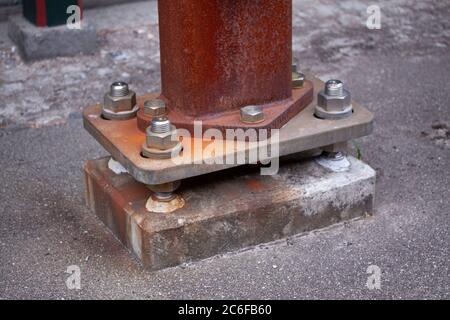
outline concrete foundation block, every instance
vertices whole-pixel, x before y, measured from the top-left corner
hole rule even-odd
[[[145,206],[150,193],[145,186],[137,182],[127,173],[114,173],[109,167],[109,158],[88,161],[85,165],[86,197],[88,206],[105,224],[120,241],[149,269],[156,270],[281,239],[297,234],[328,226],[340,222],[372,214],[375,190],[375,171],[359,160],[349,157],[350,167],[346,172],[334,172],[323,167],[313,160],[297,160],[282,164],[278,176],[261,176],[258,167],[244,167],[184,180],[178,194],[186,201],[184,207],[172,213],[154,213],[146,211]]]
[[[79,54],[92,54],[96,52],[97,48],[97,36],[96,29],[84,19],[82,22],[82,27],[80,30],[74,29],[69,29],[66,25],[54,27],[37,27],[18,14],[17,16],[9,17],[8,30],[8,35],[17,46],[23,59],[28,62],[64,56],[73,56]]]

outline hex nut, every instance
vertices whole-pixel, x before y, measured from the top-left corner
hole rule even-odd
[[[182,150],[182,145],[177,136],[176,126],[170,125],[169,121],[170,130],[165,131],[163,127],[155,129],[161,129],[161,132],[154,132],[152,126],[148,127],[146,131],[146,140],[143,145],[141,153],[144,157],[148,158],[157,159],[169,159],[178,156]]]
[[[144,114],[151,117],[159,117],[163,116],[167,114],[167,110],[166,103],[161,99],[155,99],[151,100],[145,101],[144,106]]]
[[[292,75],[292,84],[293,88],[299,88],[303,87],[305,79],[305,75],[303,73],[293,72]]]
[[[332,112],[338,112],[343,111],[350,106],[351,106],[351,97],[350,93],[346,90],[344,90],[344,92],[342,96],[331,96],[327,95],[324,91],[321,91],[318,96],[318,105],[324,109],[325,111]]]
[[[325,85],[325,89],[319,92],[317,100],[317,105],[315,109],[315,114],[318,118],[325,119],[340,119],[345,118],[351,115],[353,110],[351,102],[351,96],[350,92],[344,89],[343,83],[339,80],[329,80]]]
[[[104,107],[107,111],[116,113],[123,112],[131,111],[135,108],[136,104],[136,93],[132,91],[129,91],[128,95],[117,97],[113,96],[109,93],[105,94],[104,99]]]
[[[147,128],[146,133],[146,144],[148,148],[152,148],[161,150],[165,150],[170,149],[174,147],[180,143],[177,137],[177,132],[175,126],[171,125],[170,131],[161,133],[156,133],[151,130],[151,127]]]
[[[241,108],[240,113],[240,119],[243,123],[254,124],[259,123],[264,121],[265,119],[264,113],[262,107],[258,106],[257,106],[252,105]]]

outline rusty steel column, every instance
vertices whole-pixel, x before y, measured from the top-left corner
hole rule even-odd
[[[160,35],[162,98],[167,101],[170,119],[178,126],[187,128],[194,118],[204,120],[213,119],[208,126],[227,128],[246,126],[239,122],[238,111],[246,105],[257,105],[273,107],[277,104],[279,110],[272,109],[267,116],[267,120],[258,127],[280,127],[296,114],[312,100],[312,86],[306,86],[305,90],[293,99],[292,82],[292,0],[166,0],[158,2]],[[140,112],[141,129],[145,128],[150,121]],[[237,113],[231,117],[230,112]]]
[[[172,107],[186,115],[193,116],[208,113],[214,113],[232,110],[251,104],[263,104],[291,97],[292,31],[292,0],[165,0],[159,2],[162,94],[168,99]]]

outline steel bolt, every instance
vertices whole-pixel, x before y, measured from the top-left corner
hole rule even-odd
[[[159,201],[166,202],[173,200],[176,196],[175,191],[180,187],[181,183],[181,181],[173,181],[175,182],[164,183],[166,184],[154,185],[147,185],[148,189],[152,190],[153,196],[154,198]]]
[[[253,124],[263,122],[265,118],[264,113],[262,107],[258,106],[250,105],[250,106],[243,107],[240,111],[241,121],[245,123]]]
[[[175,194],[172,192],[154,192],[153,195],[155,199],[155,200],[163,202],[169,202],[175,198],[176,198],[176,194]]]
[[[162,117],[166,115],[167,114],[167,110],[166,103],[161,99],[156,99],[152,100],[149,100],[144,103],[144,114],[145,114],[152,117]]]
[[[317,105],[315,109],[315,114],[318,118],[325,119],[335,120],[342,119],[348,117],[352,115],[353,109],[351,102],[351,95],[349,91],[345,90],[343,82],[336,79],[326,81],[324,90],[320,91],[318,95]]]
[[[153,118],[150,125],[146,131],[146,140],[142,147],[142,154],[144,157],[156,159],[168,159],[178,155],[182,149],[181,141],[178,141],[176,128],[165,115],[161,117]]]
[[[151,123],[150,130],[152,133],[158,133],[163,134],[161,133],[166,133],[170,132],[171,128],[171,124],[170,120],[166,117],[158,117],[160,118],[156,118],[152,119]]]
[[[118,81],[120,82],[114,82],[110,87],[110,95],[113,97],[123,97],[128,95],[129,93],[129,87],[127,83]]]
[[[342,81],[338,80],[330,80],[326,82],[325,87],[325,94],[331,96],[342,96],[344,93],[344,85]]]
[[[129,87],[127,83],[120,81],[111,84],[110,89],[104,96],[104,100],[102,114],[105,119],[114,120],[127,120],[135,117],[139,109],[136,103],[136,95]]]

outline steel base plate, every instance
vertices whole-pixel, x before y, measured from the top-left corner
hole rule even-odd
[[[258,142],[234,141],[234,148],[225,148],[210,155],[205,155],[204,150],[214,141],[195,138],[182,138],[183,150],[178,159],[155,160],[146,158],[141,155],[141,147],[145,140],[145,135],[138,127],[137,118],[124,121],[115,121],[105,120],[101,115],[103,107],[99,104],[86,108],[83,113],[84,126],[103,147],[111,154],[113,158],[121,163],[136,180],[145,184],[155,185],[218,171],[245,164],[246,163],[224,164],[217,160],[235,156],[243,150],[247,153],[258,148]],[[314,100],[302,111],[281,128],[279,133],[279,156],[282,156],[347,141],[371,134],[373,129],[373,114],[357,103],[353,102],[354,113],[348,118],[337,120],[324,120],[316,118],[314,114],[317,92],[314,92]],[[308,77],[313,82],[315,90],[320,90],[325,85],[320,79]],[[143,103],[149,96],[138,97],[138,103]],[[202,162],[198,162],[198,155],[203,155]],[[248,156],[244,161],[249,162]]]

